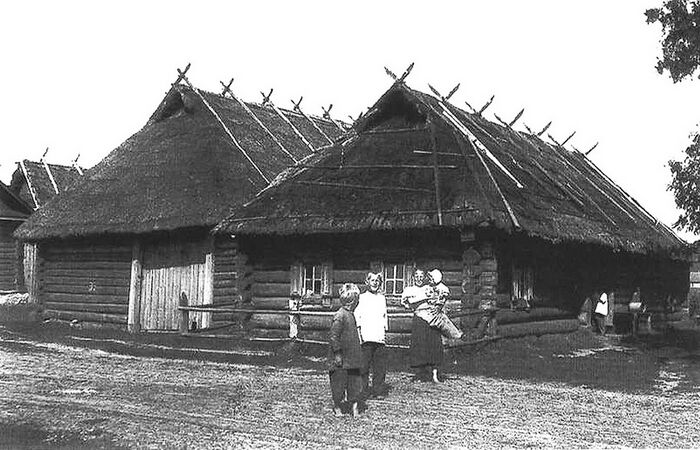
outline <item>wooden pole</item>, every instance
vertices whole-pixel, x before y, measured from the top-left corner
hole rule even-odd
[[[233,81],[233,77],[228,85],[227,85],[220,81],[220,82],[224,88],[224,96],[227,92],[230,97],[236,101],[272,139],[283,152],[287,156],[295,163],[299,161],[292,155],[275,135],[262,122],[247,105],[243,101],[233,94],[233,93],[230,89],[230,85]]]
[[[189,329],[189,312],[187,309],[179,308],[180,313],[179,324],[179,331],[182,333],[187,333]],[[182,291],[179,297],[179,307],[188,306],[188,300],[187,295]]]
[[[131,272],[129,290],[129,295],[128,318],[127,325],[128,331],[133,333],[140,331],[140,306],[141,300],[140,295],[141,289],[142,267],[142,254],[140,244],[137,238],[132,245],[132,255]]]
[[[432,161],[433,163],[433,173],[436,205],[438,217],[438,225],[443,225],[443,220],[441,206],[439,175],[437,150],[437,146],[435,132],[435,127],[433,121],[429,116],[428,120],[431,133],[431,145],[433,153]],[[452,93],[457,89],[455,88]]]
[[[178,69],[181,79],[185,81],[190,88],[200,99],[207,108],[212,114],[236,147],[244,156],[263,179],[267,185],[271,180],[266,177],[262,171],[243,148],[225,124],[219,115],[207,101],[199,90],[193,86],[183,72]]]
[[[303,112],[300,107],[301,102],[303,99],[303,95],[297,103],[292,100],[294,107],[294,111],[295,111],[302,115],[305,119],[309,121],[316,130],[331,144],[334,142],[329,138],[326,133],[323,132],[312,119]]]
[[[208,249],[205,256],[204,277],[204,286],[203,305],[213,305],[214,301],[214,266],[215,262],[213,253],[214,251],[214,241],[213,236],[210,235],[207,239],[207,245]],[[212,320],[212,313],[202,314],[202,321],[201,328],[209,328]]]
[[[261,92],[263,96],[263,104],[272,108],[275,113],[286,123],[306,146],[313,152],[316,150],[310,142],[306,138],[301,132],[277,106],[270,100],[270,96],[272,95],[273,89],[271,89],[269,94],[265,95],[265,94]]]

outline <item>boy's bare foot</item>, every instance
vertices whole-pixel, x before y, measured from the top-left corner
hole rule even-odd
[[[342,417],[342,411],[340,407],[337,406],[333,408],[334,414],[337,417]]]
[[[359,411],[358,404],[357,402],[353,402],[351,408],[351,414],[353,418],[355,418],[359,417]]]
[[[437,369],[433,369],[432,372],[432,381],[435,383],[440,383],[440,381],[438,377],[438,371]]]

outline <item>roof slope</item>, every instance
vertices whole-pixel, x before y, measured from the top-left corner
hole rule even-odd
[[[57,194],[56,190],[57,188],[59,193],[64,191],[78,179],[82,176],[75,167],[56,164],[49,164],[42,161],[37,162],[26,159],[18,163],[18,167],[13,175],[10,187],[11,190],[34,209],[37,209],[45,204]]]
[[[411,89],[399,82],[387,91],[356,126],[358,134],[312,157],[310,161],[289,170],[276,185],[261,193],[245,207],[237,209],[216,228],[217,232],[240,233],[309,233],[411,228],[454,227],[488,225],[510,232],[524,233],[554,241],[579,241],[639,252],[661,249],[674,249],[683,243],[666,226],[658,222],[582,154],[546,143],[536,136],[495,124],[476,114],[470,114],[434,97]]]
[[[24,220],[31,213],[31,209],[29,205],[13,193],[8,186],[1,182],[0,183],[0,220]]]
[[[144,127],[124,142],[87,173],[83,179],[36,212],[16,233],[19,238],[30,240],[107,233],[138,233],[198,226],[213,226],[224,217],[229,208],[251,198],[281,171],[312,152],[277,113],[271,109],[252,104],[245,105],[258,117],[259,123],[237,100],[176,84],[169,92]],[[315,119],[336,138],[340,133],[339,128],[319,119]],[[283,150],[260,124],[275,135]],[[297,114],[286,112],[289,117]]]

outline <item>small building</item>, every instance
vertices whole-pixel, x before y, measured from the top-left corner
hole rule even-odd
[[[195,88],[187,82],[174,84],[144,127],[124,142],[94,167],[76,184],[34,213],[15,235],[24,241],[37,244],[39,256],[39,299],[46,317],[97,324],[110,324],[135,330],[154,331],[178,330],[178,303],[184,301],[190,305],[228,304],[236,295],[236,248],[227,241],[221,246],[216,245],[209,232],[228,212],[231,207],[242,204],[268,185],[278,173],[332,142],[342,131],[334,122],[266,105],[245,103],[234,97],[211,93]],[[221,317],[198,313],[191,316],[194,327],[211,327]]]
[[[13,238],[12,234],[26,219],[31,212],[31,208],[21,199],[11,191],[9,187],[0,181],[0,292],[21,290],[24,286],[24,275],[22,260],[22,250],[21,243]]]
[[[0,239],[2,248],[0,252],[0,290],[22,290],[26,289],[25,276],[30,276],[33,265],[34,249],[31,245],[24,247],[12,235],[16,228],[34,211],[46,203],[58,193],[67,189],[82,173],[82,168],[47,163],[43,161],[36,162],[25,159],[17,163],[17,168],[14,172],[9,186],[2,185],[2,205]]]
[[[331,314],[320,314],[337,307],[338,287],[347,281],[362,284],[368,269],[384,272],[384,288],[391,310],[399,311],[400,294],[412,281],[413,268],[441,269],[451,294],[448,306],[454,316],[463,316],[462,327],[471,327],[480,308],[501,307],[497,317],[500,333],[570,331],[583,299],[600,291],[616,292],[618,303],[628,301],[637,285],[648,299],[661,302],[670,296],[682,300],[688,291],[688,261],[679,254],[685,243],[617,185],[584,155],[544,141],[536,134],[517,131],[510,126],[493,123],[477,113],[468,113],[439,98],[416,91],[397,81],[355,126],[356,133],[313,155],[309,160],[286,171],[277,181],[248,204],[234,210],[214,231],[221,236],[233,236],[246,263],[239,272],[243,306],[258,312],[249,316],[250,327],[260,335],[314,339],[325,337]],[[390,322],[390,342],[402,342],[410,326],[408,319],[396,314]]]

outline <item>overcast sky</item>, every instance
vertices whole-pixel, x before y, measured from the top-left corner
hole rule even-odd
[[[521,123],[539,129],[552,119],[551,134],[560,141],[576,130],[570,144],[583,151],[600,142],[590,156],[596,164],[662,221],[671,225],[679,214],[667,189],[671,177],[666,161],[681,158],[700,119],[700,79],[674,85],[667,76],[659,76],[654,67],[660,51],[660,27],[647,25],[643,12],[662,0],[596,1],[519,1],[457,2],[357,1],[340,3],[328,1],[184,2],[86,2],[63,1],[3,2],[0,8],[0,83],[4,89],[0,111],[0,179],[8,184],[16,161],[26,158],[38,160],[49,146],[48,162],[68,164],[80,153],[80,165],[89,168],[143,126],[177,76],[176,69],[192,62],[189,77],[197,87],[220,93],[219,81],[234,78],[233,91],[246,101],[260,101],[259,91],[274,88],[273,101],[284,108],[303,95],[302,108],[308,113],[321,114],[321,107],[333,103],[332,115],[343,120],[366,109],[392,84],[382,68],[386,65],[399,74],[411,62],[417,63],[406,83],[414,88],[428,92],[428,82],[446,94],[458,81],[462,86],[451,100],[458,106],[484,104],[493,93],[496,99],[484,116],[510,118],[525,106]],[[696,239],[685,232],[681,237]]]

